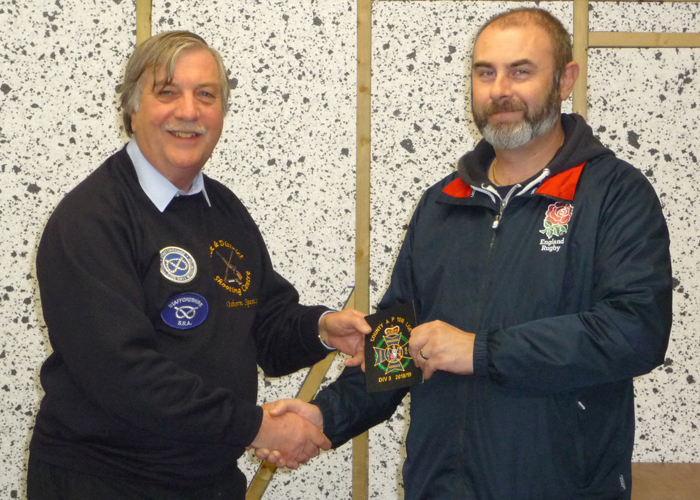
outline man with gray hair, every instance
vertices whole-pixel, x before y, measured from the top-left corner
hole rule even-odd
[[[47,224],[37,253],[37,271],[44,315],[53,351],[41,369],[41,381],[45,391],[30,444],[28,499],[110,500],[115,499],[244,499],[247,482],[235,463],[248,446],[280,449],[280,464],[295,468],[331,444],[315,426],[294,414],[270,416],[269,405],[257,406],[257,364],[273,376],[287,374],[320,361],[334,348],[354,356],[370,328],[358,311],[331,312],[325,307],[300,306],[295,288],[274,271],[261,234],[245,208],[231,191],[201,173],[220,137],[228,105],[229,85],[221,56],[195,34],[181,31],[158,34],[136,48],[127,65],[121,97],[125,130],[133,139],[63,198]]]
[[[672,283],[668,232],[657,196],[645,176],[602,145],[581,116],[561,113],[561,102],[569,97],[580,70],[572,58],[570,36],[557,19],[542,9],[518,9],[494,17],[480,30],[473,49],[472,82],[473,116],[485,139],[458,161],[458,170],[429,189],[418,204],[393,271],[390,285],[379,306],[380,311],[413,300],[421,323],[411,331],[410,351],[424,373],[424,383],[410,388],[410,420],[403,473],[406,499],[517,500],[629,499],[631,494],[631,459],[634,436],[633,377],[647,373],[663,362],[670,332]],[[363,374],[357,367],[348,369],[310,404],[290,400],[276,403],[272,415],[294,411],[313,421],[337,446],[391,416],[408,390],[366,393]],[[268,456],[270,450],[257,450],[260,457]]]

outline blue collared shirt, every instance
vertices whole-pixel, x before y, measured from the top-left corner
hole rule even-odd
[[[129,156],[134,165],[140,186],[159,211],[163,212],[174,197],[193,195],[202,192],[209,206],[212,207],[203,182],[203,175],[201,171],[197,174],[189,191],[186,193],[175,186],[153,166],[148,161],[140,150],[136,142],[135,138],[132,137],[126,148]]]

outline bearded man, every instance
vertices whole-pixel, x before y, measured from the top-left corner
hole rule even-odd
[[[542,9],[518,9],[494,17],[478,32],[473,51],[472,82],[473,118],[485,138],[459,161],[457,171],[430,188],[418,204],[393,271],[390,285],[379,306],[380,310],[413,300],[422,323],[411,332],[410,351],[424,373],[425,383],[412,387],[407,452],[403,473],[406,499],[517,500],[629,499],[631,495],[631,460],[634,436],[633,378],[651,371],[663,361],[670,333],[672,284],[668,232],[658,198],[645,176],[601,144],[581,116],[561,113],[561,102],[569,97],[580,70],[572,58],[571,38],[558,20]],[[408,389],[367,394],[362,372],[356,367],[347,370],[309,405],[294,400],[278,402],[271,415],[294,411],[313,421],[337,447],[392,415]]]

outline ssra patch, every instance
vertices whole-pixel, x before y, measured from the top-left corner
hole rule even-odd
[[[194,328],[200,325],[206,320],[209,311],[209,307],[205,298],[198,294],[194,293],[184,293],[173,297],[169,300],[165,308],[161,313],[161,317],[166,324],[177,329],[184,330]]]
[[[183,249],[175,246],[164,247],[160,252],[160,272],[167,279],[176,283],[187,283],[193,280],[197,273],[197,265],[194,259],[190,253]]]

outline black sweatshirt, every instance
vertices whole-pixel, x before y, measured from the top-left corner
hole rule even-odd
[[[142,190],[125,148],[111,157],[63,199],[46,225],[36,259],[43,311],[53,351],[41,369],[41,381],[46,393],[38,413],[30,450],[34,458],[82,472],[170,484],[195,485],[235,470],[237,459],[258,433],[263,411],[257,405],[257,363],[270,375],[288,374],[322,359],[328,352],[318,341],[318,320],[326,308],[299,306],[296,289],[273,270],[263,239],[246,209],[230,190],[205,176],[204,182],[211,208],[202,194],[174,198],[162,214]]]

